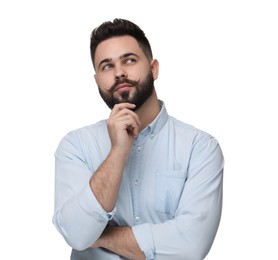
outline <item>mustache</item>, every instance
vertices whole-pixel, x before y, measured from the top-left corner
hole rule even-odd
[[[131,85],[132,86],[138,85],[138,84],[140,80],[138,80],[136,81],[123,78],[124,79],[119,79],[115,81],[115,82],[111,87],[109,91],[109,92],[113,93],[116,87],[120,84],[126,83]]]

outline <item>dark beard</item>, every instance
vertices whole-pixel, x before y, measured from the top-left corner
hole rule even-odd
[[[99,88],[99,92],[102,98],[107,105],[110,109],[113,109],[114,105],[116,104],[128,102],[129,103],[135,104],[136,106],[134,110],[138,110],[152,94],[154,89],[154,81],[153,76],[151,70],[145,79],[141,84],[139,81],[133,81],[126,79],[119,80],[115,82],[108,92],[104,91]],[[136,91],[133,97],[129,97],[129,91],[128,91],[121,93],[121,99],[115,98],[113,94],[115,88],[118,85],[123,83],[127,83],[131,85],[132,87],[136,88]]]

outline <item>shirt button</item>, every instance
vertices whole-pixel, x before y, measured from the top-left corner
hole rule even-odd
[[[138,215],[135,219],[135,222],[138,223],[140,222],[140,217]]]
[[[134,186],[138,186],[139,182],[139,180],[137,178],[134,182]]]
[[[152,135],[151,133],[150,138],[153,139],[155,135],[153,133]]]
[[[141,146],[138,146],[137,149],[139,153],[141,150]]]

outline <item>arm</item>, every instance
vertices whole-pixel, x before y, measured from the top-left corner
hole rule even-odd
[[[129,259],[138,260],[142,260],[146,259],[144,254],[139,247],[136,241],[131,228],[129,227],[106,227],[106,228],[103,233],[100,237],[95,243],[92,247],[94,248],[98,248],[99,247],[107,249],[117,254],[125,257]]]
[[[100,167],[92,172],[88,166],[78,139],[75,133],[71,133],[64,138],[58,148],[55,154],[56,159],[55,190],[55,212],[53,218],[53,223],[71,247],[77,250],[82,250],[88,248],[99,238],[107,224],[114,214],[114,208],[121,179],[122,171],[131,146],[133,141],[134,135],[138,135],[138,128],[139,120],[136,114],[128,108],[134,108],[134,105],[128,104],[118,104],[112,111],[107,123],[112,149],[104,162],[99,161]],[[96,150],[94,160],[100,160],[98,155]]]
[[[101,165],[96,173],[91,177],[90,186],[95,196],[104,209],[108,212],[114,208],[117,198],[122,176],[123,170],[132,145],[134,136],[138,135],[140,122],[138,116],[129,109],[134,108],[134,104],[124,103],[115,106],[112,111],[107,124],[112,147],[110,152],[105,162]]]
[[[210,249],[217,231],[221,215],[222,199],[223,156],[220,147],[215,139],[211,139],[196,145],[193,151],[188,173],[188,177],[174,218],[163,223],[153,224],[147,223],[129,228],[123,227],[112,228],[106,229],[102,236],[96,242],[92,247],[102,247],[121,255],[131,259],[145,259],[145,255],[149,259],[171,259],[175,260],[184,259],[192,259],[197,260],[204,259]]]
[[[167,221],[163,223],[153,224],[147,223],[132,227],[133,232],[137,242],[142,251],[151,259],[155,258],[160,260],[165,259],[192,259],[197,260],[204,259],[210,249],[216,234],[219,224],[221,215],[222,203],[223,167],[224,162],[222,152],[217,141],[213,138],[206,138],[197,142],[193,147],[187,173],[187,178],[173,219]]]

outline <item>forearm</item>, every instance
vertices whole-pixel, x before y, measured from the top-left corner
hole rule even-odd
[[[104,231],[103,233],[97,241],[91,246],[94,248],[101,247],[109,250],[117,254],[125,257],[129,259],[137,260],[146,259],[145,255],[144,254],[140,249],[133,234],[132,229],[129,227],[107,227]]]
[[[187,259],[204,259],[208,253],[215,237],[220,222],[222,205],[222,170],[220,170],[219,174],[215,174],[219,177],[214,177],[213,187],[208,187],[201,193],[196,189],[190,190],[191,195],[187,193],[181,197],[180,207],[176,211],[176,216],[172,219],[163,223],[153,224],[146,223],[139,225],[132,226],[133,233],[140,248],[144,252],[148,259],[158,259],[167,257],[172,260]]]
[[[104,210],[108,212],[112,211],[115,206],[122,177],[124,167],[127,157],[127,155],[121,153],[115,149],[112,149],[106,159],[101,165],[98,170],[94,173],[90,180],[90,185],[91,189],[99,203],[100,203]]]

